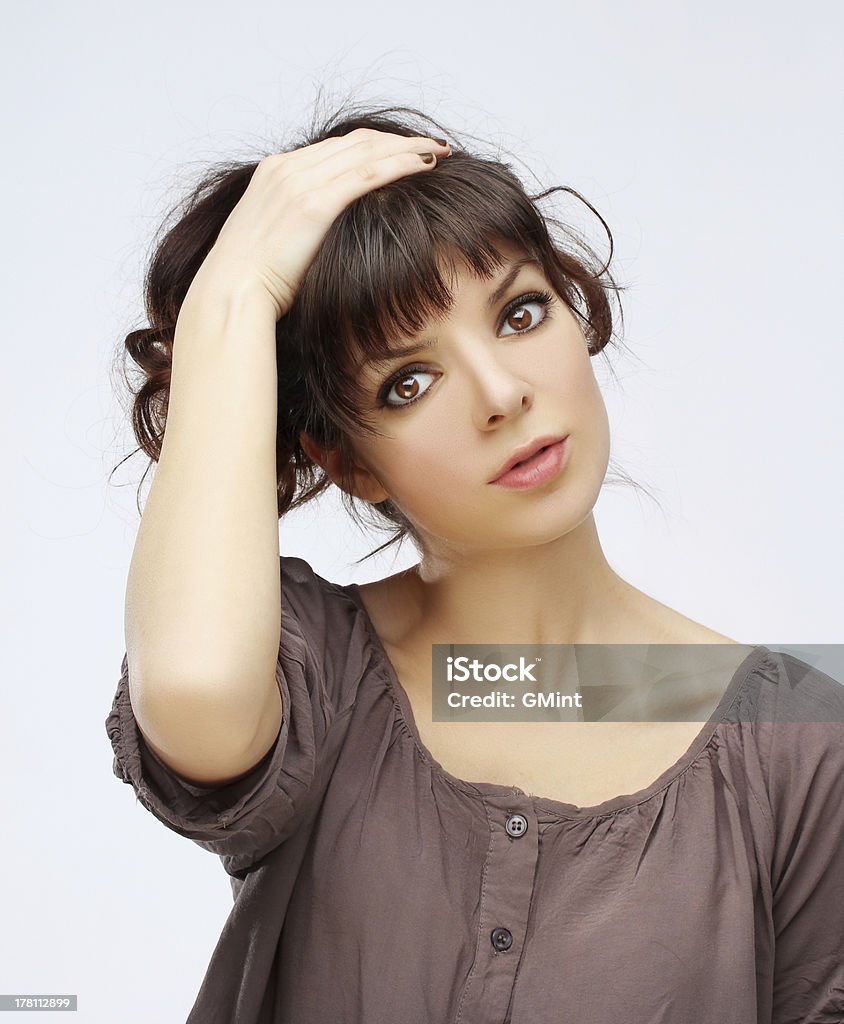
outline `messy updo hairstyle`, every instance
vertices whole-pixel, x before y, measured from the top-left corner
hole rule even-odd
[[[499,244],[506,242],[539,261],[549,282],[578,320],[590,355],[601,353],[614,336],[611,297],[623,290],[608,272],[613,250],[612,235],[600,214],[574,189],[560,185],[529,196],[510,165],[463,146],[454,132],[418,110],[406,106],[366,109],[347,105],[272,152],[286,152],[364,127],[409,136],[446,136],[453,152],[429,172],[404,176],[355,199],[335,219],[301,282],[289,311],[277,322],[278,410],[276,448],[278,518],[315,498],[334,482],[305,452],[298,438],[303,430],[323,449],[340,449],[342,505],[359,525],[389,530],[390,538],[359,562],[410,536],[422,551],[422,540],[399,508],[389,499],[373,505],[350,494],[351,441],[357,435],[381,436],[367,414],[365,394],[354,368],[361,357],[388,357],[404,336],[420,332],[428,321],[449,314],[456,255],[477,277],[490,280],[506,261]],[[128,333],[122,347],[141,373],[135,388],[123,374],[132,396],[132,425],[139,446],[152,462],[159,460],[167,417],[174,334],[181,305],[193,279],[266,152],[252,161],[216,163],[167,216],[159,230],[144,278],[144,301],[149,325]],[[571,193],[597,216],[609,236],[610,253],[604,266],[576,233],[539,209],[540,202],[557,192]],[[624,482],[640,487],[621,471]]]

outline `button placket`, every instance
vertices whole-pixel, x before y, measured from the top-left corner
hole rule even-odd
[[[521,792],[511,791],[508,795],[484,795],[491,833],[484,873],[475,963],[460,1001],[459,1024],[478,1024],[494,1019],[503,1019],[510,1004],[517,970],[524,946],[538,853],[538,831],[532,799]]]

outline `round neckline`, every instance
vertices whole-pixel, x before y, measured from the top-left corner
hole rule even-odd
[[[583,806],[535,794],[528,794],[517,787],[488,782],[471,782],[453,775],[433,755],[421,739],[411,701],[377,632],[360,593],[360,586],[356,583],[337,586],[352,599],[363,615],[365,625],[386,671],[387,681],[400,715],[424,762],[453,786],[475,797],[512,795],[521,796],[531,801],[536,809],[563,819],[589,819],[613,813],[649,800],[679,777],[701,754],[711,741],[718,725],[722,723],[744,684],[770,650],[765,645],[754,645],[738,666],[712,714],[682,756],[656,778],[650,785],[631,794],[622,794],[593,805]]]

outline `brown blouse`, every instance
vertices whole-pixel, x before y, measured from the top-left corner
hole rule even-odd
[[[282,630],[277,675],[285,716],[275,745],[247,777],[218,789],[192,785],[175,774],[143,743],[130,704],[126,659],[106,727],[114,752],[113,773],[134,788],[138,801],[166,826],[220,857],[235,898],[187,1024],[609,1024],[831,1024],[844,1021],[844,685],[798,659],[759,645],[741,663],[714,712],[683,757],[645,789],[584,808],[499,785],[463,781],[443,769],[422,744],[409,702],[354,586],[326,582],[301,558],[282,556]]]

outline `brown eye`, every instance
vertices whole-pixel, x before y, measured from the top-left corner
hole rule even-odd
[[[501,327],[507,327],[519,334],[525,334],[537,328],[552,316],[551,309],[554,300],[550,293],[546,292],[531,293],[520,297],[508,306],[504,313]],[[538,307],[542,312],[538,317],[532,312],[526,312],[529,307]]]
[[[533,318],[530,314],[525,312],[526,308],[530,303],[517,307],[516,312],[510,313],[507,317],[507,322],[517,330],[522,330],[531,326]]]
[[[413,375],[407,375],[395,384],[397,395],[403,399],[412,399],[416,397],[419,391],[419,386],[418,382]]]
[[[422,376],[434,377],[421,366],[412,366],[403,369],[385,383],[378,396],[377,405],[397,409],[404,408],[423,398],[430,385],[423,390],[417,377]],[[394,401],[390,398],[394,395],[398,398]]]

